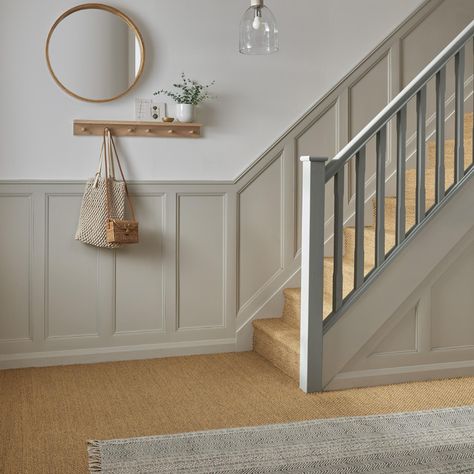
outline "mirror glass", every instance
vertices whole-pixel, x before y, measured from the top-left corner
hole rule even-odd
[[[79,99],[94,102],[103,102],[113,100],[128,92],[141,75],[144,63],[144,47],[141,35],[134,23],[120,11],[107,5],[80,5],[64,13],[55,23],[49,32],[46,48],[46,57],[51,74],[60,87],[71,95]]]

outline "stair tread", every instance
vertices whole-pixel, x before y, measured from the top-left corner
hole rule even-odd
[[[301,295],[301,289],[299,288],[285,288],[283,291],[285,295],[287,297],[299,299]]]

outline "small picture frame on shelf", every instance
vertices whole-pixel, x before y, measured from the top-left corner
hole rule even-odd
[[[149,99],[135,98],[135,120],[140,121],[151,122],[156,121],[161,122],[166,115],[166,104],[163,102],[157,102]]]

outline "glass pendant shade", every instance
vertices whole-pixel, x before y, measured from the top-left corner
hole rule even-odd
[[[252,2],[252,4],[244,13],[240,22],[240,36],[239,49],[241,54],[260,55],[264,55],[273,53],[279,51],[278,30],[275,19],[271,11],[261,2]]]

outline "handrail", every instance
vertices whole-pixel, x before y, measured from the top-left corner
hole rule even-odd
[[[452,56],[460,50],[463,46],[474,34],[474,20],[452,41],[387,105],[346,145],[342,148],[326,166],[326,182],[332,178],[356,152],[360,150],[372,136],[394,116],[426,83],[431,78],[445,65]]]

